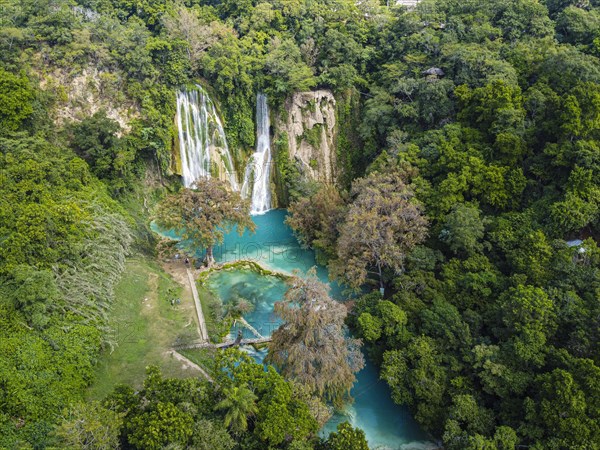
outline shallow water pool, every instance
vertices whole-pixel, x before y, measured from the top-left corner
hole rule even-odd
[[[387,384],[379,378],[377,369],[367,360],[366,366],[357,376],[357,381],[352,390],[354,402],[332,418],[322,430],[323,436],[333,431],[340,422],[347,421],[364,430],[371,449],[394,449],[411,450],[435,448],[410,414],[407,408],[393,404]],[[300,247],[291,230],[284,222],[286,215],[286,210],[275,210],[253,218],[257,226],[256,234],[245,233],[241,238],[235,232],[226,236],[223,244],[214,250],[215,258],[221,262],[231,262],[242,259],[254,260],[275,271],[290,273],[294,270],[299,270],[303,273],[316,264],[313,252]],[[209,277],[208,286],[225,304],[240,296],[254,304],[254,310],[245,315],[245,319],[263,336],[269,336],[282,322],[273,312],[273,304],[282,298],[286,290],[285,282],[275,276],[266,276],[247,270],[230,270],[215,273]],[[327,269],[318,266],[317,274],[321,280],[330,284],[332,297],[343,301],[342,291],[336,283],[329,283]],[[257,351],[247,347],[248,352],[262,363],[267,350]],[[253,337],[249,330],[243,328],[244,337]]]

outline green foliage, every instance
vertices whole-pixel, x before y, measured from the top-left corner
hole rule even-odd
[[[233,386],[230,388],[225,388],[223,394],[225,398],[214,407],[218,410],[225,410],[224,423],[226,427],[230,427],[234,433],[238,433],[245,432],[248,427],[248,417],[256,414],[258,410],[256,404],[257,396],[246,386]]]
[[[128,442],[136,448],[157,450],[162,448],[168,444],[182,444],[186,443],[192,434],[193,419],[191,415],[178,409],[171,402],[158,402],[151,411],[144,412],[132,419],[128,426]]]
[[[157,26],[161,15],[166,11],[167,3],[165,0],[145,0],[141,1],[125,0],[111,0],[111,2],[117,11],[119,16],[123,19],[128,18],[133,16],[138,17],[151,27]]]
[[[272,334],[272,339],[266,361],[276,366],[286,378],[293,380],[306,387],[310,393],[333,403],[336,407],[340,407],[348,399],[350,390],[356,379],[354,374],[365,366],[360,350],[360,342],[344,335],[344,320],[347,313],[345,307],[329,297],[329,287],[317,279],[315,266],[307,272],[305,279],[294,275],[288,282],[289,288],[283,301],[275,304],[275,312],[286,322]]]
[[[346,189],[350,189],[351,181],[364,171],[366,165],[364,160],[368,160],[369,156],[361,141],[358,130],[361,119],[361,105],[360,96],[357,90],[347,90],[340,95],[336,96],[336,122],[338,125],[338,131],[336,145],[336,154],[338,167],[340,168],[340,174],[338,178],[338,182],[340,186]]]
[[[135,448],[162,448],[166,445],[173,444],[187,445],[194,434],[194,427],[195,421],[202,417],[201,412],[210,407],[209,393],[213,390],[205,382],[195,379],[164,379],[156,367],[149,367],[147,371],[147,377],[144,383],[144,389],[134,394],[132,389],[125,386],[118,387],[104,401],[104,406],[123,415],[123,425],[121,429],[121,435]],[[202,439],[200,434],[195,439]]]
[[[480,210],[476,207],[465,204],[459,204],[446,216],[446,220],[443,228],[439,236],[440,240],[447,243],[450,249],[455,253],[460,253],[471,254],[483,250],[483,246],[480,242],[484,236],[484,222],[480,216]]]
[[[63,331],[60,323],[47,327],[43,334],[34,333],[23,324],[19,325],[19,316],[4,310],[3,315],[4,321],[1,351],[4,356],[1,365],[0,381],[5,387],[2,396],[3,412],[11,417],[21,418],[31,422],[33,428],[39,427],[40,431],[55,420],[56,411],[61,411],[69,402],[82,400],[83,389],[89,384],[93,376],[93,366],[101,339],[99,331],[93,327],[74,323],[75,317],[67,317],[71,323],[69,332]],[[36,439],[31,427],[16,430],[13,422],[9,430],[27,440]],[[18,396],[8,394],[14,391]],[[42,433],[47,435],[49,429]]]
[[[273,87],[273,91],[275,95],[286,93],[309,90],[316,84],[313,75],[312,69],[302,61],[301,51],[293,41],[286,39],[282,40],[278,39],[274,39],[269,43],[268,55],[265,61],[265,68],[268,75],[267,79]]]
[[[337,431],[330,433],[326,443],[325,448],[329,450],[342,450],[346,449],[359,450],[368,450],[369,448],[363,430],[353,428],[348,422],[342,422],[337,427]]]
[[[358,318],[358,323],[357,325],[360,335],[364,337],[367,342],[372,342],[376,341],[381,337],[383,324],[382,320],[375,316],[374,316],[367,312],[361,314]]]
[[[595,445],[599,436],[597,424],[593,423],[586,411],[588,407],[585,394],[569,372],[559,369],[555,370],[540,377],[538,381],[540,385],[539,421],[552,429],[557,430],[557,437],[549,439],[550,444],[559,447],[582,447]]]
[[[131,240],[128,222],[96,177],[102,178],[117,195],[134,185],[143,166],[151,163],[168,175],[174,138],[175,89],[202,78],[219,101],[228,138],[238,165],[255,142],[254,99],[257,91],[266,92],[276,110],[293,91],[327,87],[337,95],[337,156],[344,173],[339,183],[349,190],[358,176],[348,211],[332,189],[319,192],[302,183],[283,134],[274,142],[279,205],[299,200],[291,209],[296,231],[325,260],[337,255],[339,271],[361,283],[375,273],[387,288],[385,300],[376,293],[360,298],[349,321],[367,343],[397,401],[410,405],[419,421],[450,449],[595,448],[598,442],[598,330],[599,254],[596,242],[599,231],[600,42],[598,2],[507,0],[487,2],[435,0],[411,9],[382,7],[376,2],[328,1],[234,1],[28,0],[4,3],[0,23],[0,151],[0,354],[0,447],[22,448],[61,444],[52,434],[59,412],[71,404],[71,413],[88,417],[87,423],[63,422],[61,430],[81,436],[114,423],[112,414],[83,409],[80,403],[100,344],[107,341],[105,316]],[[150,448],[164,445],[230,449],[235,443],[213,406],[225,400],[225,388],[246,388],[254,393],[257,410],[235,442],[240,448],[310,448],[317,425],[310,415],[320,406],[273,372],[246,361],[238,365],[224,364],[233,376],[219,379],[220,389],[208,388],[198,381],[154,381],[137,394],[121,388],[111,398],[125,416],[121,444]],[[47,74],[79,73],[97,73],[101,84],[83,87],[135,116],[126,133],[100,113],[64,131],[59,123],[72,100]],[[427,241],[396,225],[416,211],[430,223]],[[389,190],[384,174],[400,169],[406,179]],[[345,427],[332,440],[354,439],[362,446],[361,434]],[[567,247],[562,239],[587,238],[580,247]],[[317,133],[305,137],[314,145]],[[147,424],[164,432],[148,432]],[[83,159],[66,149],[70,145]]]
[[[224,426],[215,420],[208,420],[200,419],[195,423],[192,438],[192,444],[195,449],[202,450],[231,450],[235,447],[236,443],[232,437],[229,434]]]
[[[344,217],[346,210],[346,206],[343,198],[334,186],[323,185],[316,193],[309,197],[299,199],[288,208],[289,214],[285,222],[292,228],[299,241],[305,246],[313,248],[316,252],[318,261],[324,263],[334,258],[336,253],[336,242],[339,234],[337,229],[338,225]]]
[[[404,350],[389,350],[384,353],[381,376],[390,385],[393,400],[401,404],[414,405],[416,410],[416,418],[428,428],[433,429],[442,422],[447,380],[447,369],[441,364],[442,358],[436,347],[435,341],[427,337],[415,337]]]
[[[320,148],[321,139],[323,131],[322,124],[315,124],[311,129],[305,129],[303,134],[300,139],[304,140],[306,142],[314,148],[316,149]]]
[[[122,423],[122,415],[107,409],[96,402],[74,404],[64,412],[62,420],[56,432],[61,444],[69,448],[92,448],[100,450],[107,450],[119,447],[119,434]]]
[[[51,442],[49,435],[58,413],[71,402],[80,402],[84,390],[93,379],[93,367],[102,342],[109,339],[100,332],[105,326],[105,314],[112,301],[112,287],[119,278],[131,239],[128,227],[117,205],[108,197],[102,184],[92,177],[85,163],[66,149],[54,146],[39,137],[31,138],[20,136],[0,141],[0,168],[3,178],[1,185],[0,241],[0,297],[4,299],[0,307],[0,316],[3,323],[0,334],[1,349],[0,382],[6,389],[1,401],[0,412],[16,419],[5,425],[8,438],[1,444],[11,448],[18,442],[41,446]],[[22,421],[29,425],[16,426]]]
[[[278,204],[285,205],[289,205],[291,201],[302,197],[304,186],[302,186],[301,175],[298,166],[295,161],[292,161],[289,156],[289,147],[288,136],[284,133],[276,139],[273,143],[275,150],[274,158],[276,171],[275,176],[278,188]]]
[[[556,20],[557,24],[556,29],[563,41],[573,44],[590,45],[597,34],[594,30],[597,30],[600,26],[600,14],[597,9],[587,10],[573,6],[569,6],[563,10],[558,16]]]
[[[157,215],[157,224],[167,230],[175,229],[183,239],[190,240],[196,248],[207,248],[206,261],[208,265],[215,263],[212,251],[213,246],[223,241],[224,235],[236,226],[240,237],[246,228],[254,232],[255,225],[247,212],[249,208],[249,200],[242,199],[239,193],[231,191],[228,183],[217,179],[205,178],[196,181],[191,189],[186,188],[165,198],[158,206]]]
[[[290,446],[294,443],[301,443],[310,444],[312,438],[318,427],[315,417],[323,408],[320,400],[312,396],[304,389],[294,383],[288,382],[271,367],[265,371],[263,365],[254,363],[248,356],[234,350],[229,350],[218,355],[217,360],[218,366],[222,369],[219,373],[219,381],[224,387],[223,393],[228,392],[238,392],[246,390],[255,396],[256,404],[251,401],[247,404],[252,411],[256,411],[252,421],[248,421],[249,426],[254,427],[252,435],[246,437],[253,440],[260,447],[267,445],[277,446],[288,442]],[[243,394],[252,400],[250,394]],[[244,411],[248,412],[248,408],[244,407]]]
[[[17,130],[23,121],[33,113],[33,104],[34,95],[28,79],[23,72],[16,76],[0,68],[0,130],[2,130],[2,134]]]
[[[43,328],[48,322],[47,310],[59,300],[59,294],[54,277],[53,273],[48,270],[39,271],[28,265],[21,265],[16,267],[12,273],[12,289],[7,299],[13,303],[15,309],[20,310],[30,325],[36,328]]]
[[[116,191],[129,187],[133,180],[133,163],[135,159],[135,150],[126,139],[122,140],[116,135],[122,131],[118,123],[108,118],[105,111],[101,111],[79,123],[73,124],[70,130],[72,134],[71,145],[75,152],[88,163],[93,174],[99,178],[108,180]]]
[[[317,429],[317,423],[312,411],[305,402],[308,398],[302,388],[292,383],[283,383],[273,375],[274,380],[269,380],[268,391],[258,404],[257,423],[255,433],[261,441],[268,442],[272,445],[282,445],[287,441],[302,442]],[[268,370],[274,372],[273,367]]]

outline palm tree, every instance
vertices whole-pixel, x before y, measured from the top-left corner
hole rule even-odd
[[[234,432],[242,432],[247,430],[248,426],[248,417],[254,416],[258,412],[258,408],[256,404],[257,396],[245,385],[239,387],[235,386],[228,388],[224,388],[223,391],[225,398],[215,406],[215,410],[226,410],[224,424]]]

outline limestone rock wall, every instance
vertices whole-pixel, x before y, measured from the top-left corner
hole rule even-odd
[[[56,92],[58,100],[55,110],[52,112],[54,121],[57,126],[61,126],[68,122],[81,120],[92,115],[100,110],[105,110],[108,117],[118,122],[125,134],[131,130],[130,122],[139,116],[138,108],[123,95],[121,74],[101,71],[91,66],[72,74],[66,70],[58,69],[42,75],[40,86],[44,89]]]
[[[336,154],[336,147],[335,143],[337,130],[336,119],[336,101],[332,93],[327,90],[317,90],[317,91],[294,93],[285,103],[284,113],[280,115],[276,123],[277,133],[286,133],[289,147],[289,159],[296,164],[303,178],[309,181],[316,181],[328,183],[334,183],[337,177]]]

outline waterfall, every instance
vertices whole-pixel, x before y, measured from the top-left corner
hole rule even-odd
[[[268,211],[271,207],[270,178],[271,167],[270,126],[269,113],[267,101],[267,97],[263,94],[257,94],[257,108],[256,112],[257,130],[257,144],[255,153],[252,156],[246,168],[241,193],[244,198],[248,198],[251,191],[251,214],[262,214]]]
[[[183,182],[186,187],[190,187],[198,178],[212,176],[229,182],[233,190],[240,191],[235,170],[222,123],[218,115],[214,104],[204,89],[198,85],[193,88],[180,91],[177,96],[177,120]]]

